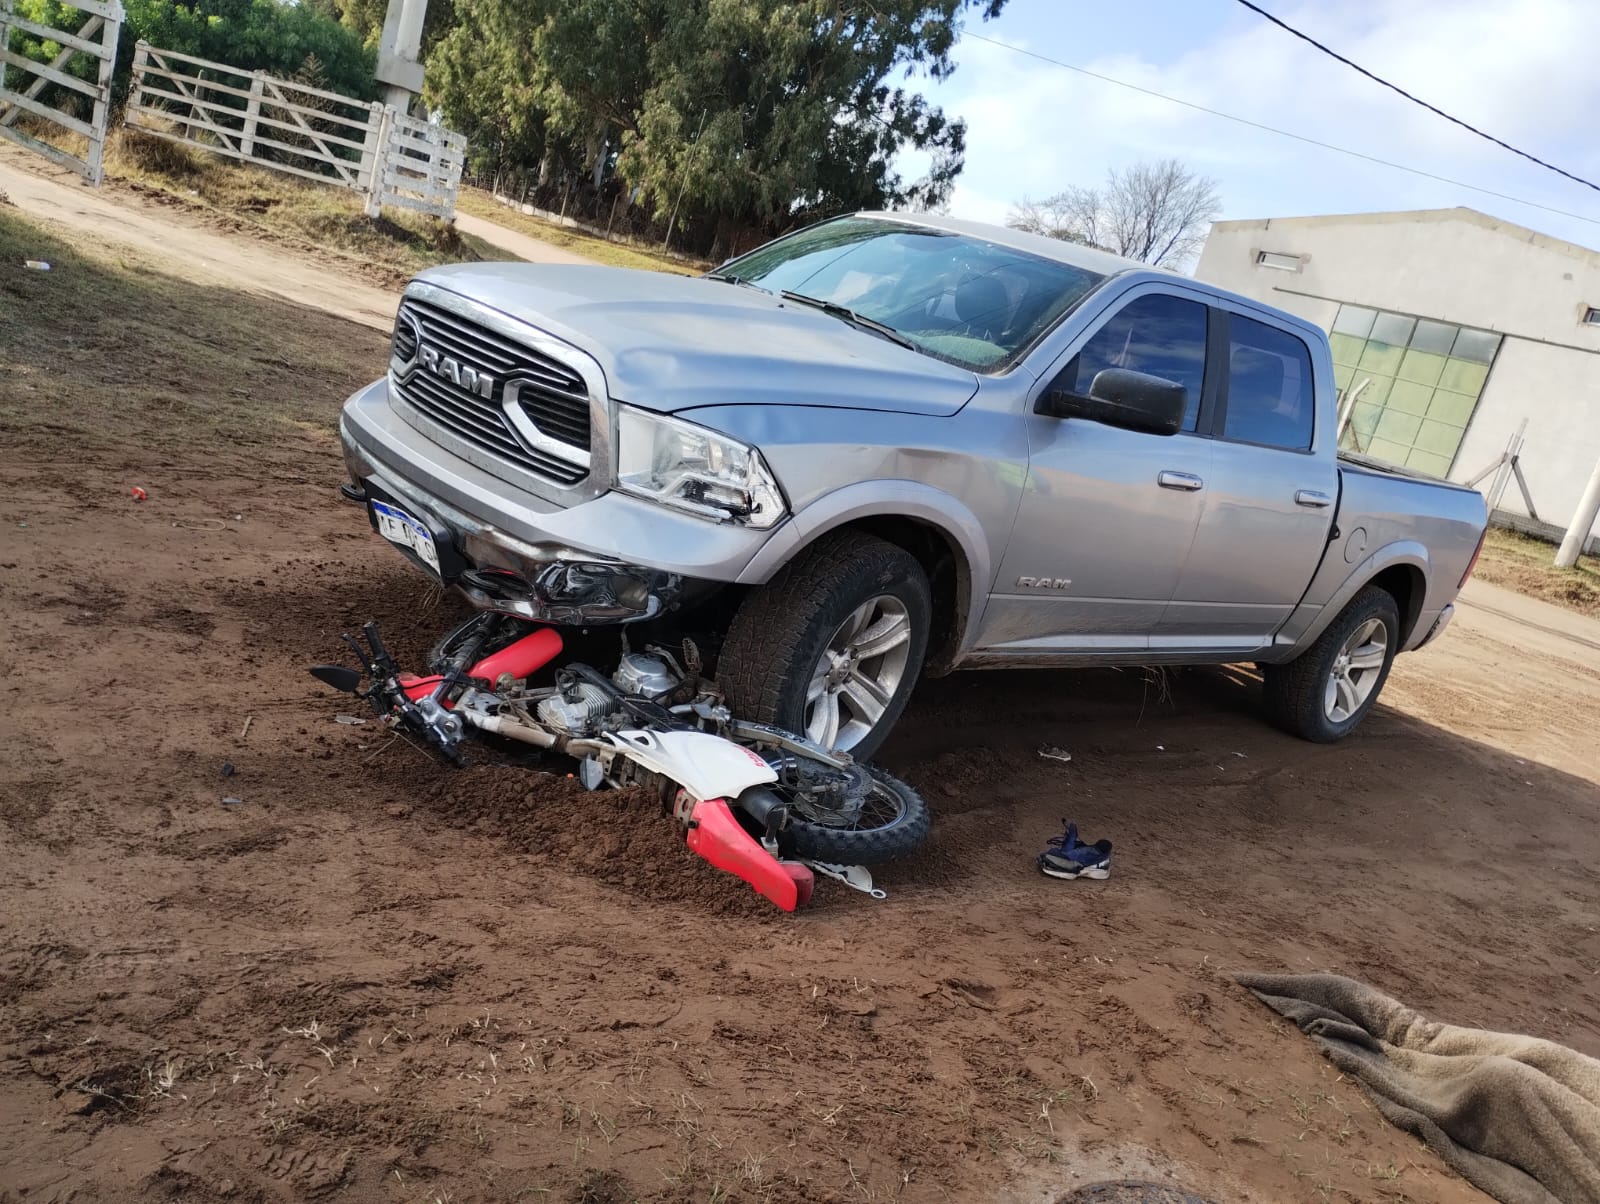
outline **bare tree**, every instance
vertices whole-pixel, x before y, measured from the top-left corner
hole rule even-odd
[[[1100,248],[1158,266],[1181,267],[1193,259],[1202,245],[1210,223],[1222,209],[1215,179],[1196,174],[1175,158],[1110,171],[1105,185],[1098,188],[1072,187],[1037,202],[1024,198],[1014,205],[1006,223],[1015,228]]]

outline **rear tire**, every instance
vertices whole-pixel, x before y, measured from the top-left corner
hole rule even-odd
[[[806,735],[816,742],[865,761],[877,750],[905,708],[921,669],[931,626],[931,589],[920,563],[902,548],[861,532],[842,532],[821,538],[744,599],[731,623],[719,657],[717,679],[735,716]]]
[[[1264,683],[1263,699],[1270,720],[1285,730],[1311,742],[1332,743],[1344,738],[1358,727],[1375,704],[1389,674],[1400,640],[1399,610],[1393,595],[1378,586],[1364,587],[1305,653],[1283,665],[1261,665]]]

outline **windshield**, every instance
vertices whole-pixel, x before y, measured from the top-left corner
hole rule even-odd
[[[718,269],[716,275],[841,306],[902,334],[919,351],[985,373],[1006,367],[1105,277],[1093,272],[989,243],[978,238],[879,219],[845,217],[813,226],[763,247]]]

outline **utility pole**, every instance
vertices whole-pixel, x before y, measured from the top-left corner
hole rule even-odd
[[[1598,461],[1566,532],[1555,559],[1556,567],[1569,568],[1575,565],[1587,542],[1596,518],[1600,513],[1600,461]]]
[[[422,91],[424,70],[420,62],[420,48],[428,0],[389,0],[380,40],[375,77],[383,86],[383,101],[403,114],[407,114],[412,100]]]

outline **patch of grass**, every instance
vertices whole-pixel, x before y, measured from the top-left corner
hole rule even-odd
[[[157,191],[185,206],[219,216],[270,235],[307,242],[322,251],[405,276],[438,264],[504,258],[502,253],[458,232],[451,222],[392,208],[375,220],[365,216],[362,197],[349,190],[245,164],[162,139],[136,129],[122,127],[108,140],[105,163],[108,177]]]
[[[1557,547],[1539,539],[1500,528],[1491,528],[1475,574],[1479,578],[1593,617],[1600,617],[1600,562],[1592,557],[1581,557],[1574,568],[1560,570],[1553,565]]]
[[[615,242],[535,217],[498,203],[490,192],[463,186],[458,199],[458,209],[591,259],[603,265],[692,275],[713,266],[703,261],[666,255],[660,251]]]

